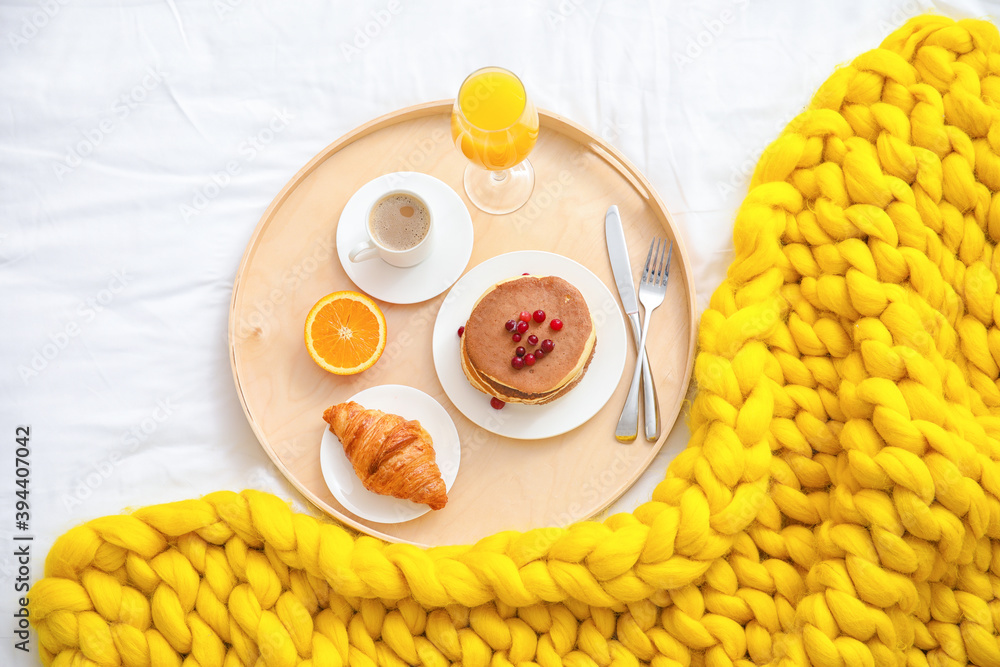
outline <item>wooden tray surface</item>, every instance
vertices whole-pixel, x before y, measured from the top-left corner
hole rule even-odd
[[[649,465],[678,417],[691,373],[695,346],[695,300],[687,251],[666,209],[643,176],[601,138],[554,114],[539,110],[541,131],[531,158],[537,178],[531,199],[519,211],[500,217],[478,211],[466,198],[461,180],[466,161],[450,141],[451,100],[409,107],[371,121],[332,143],[298,172],[271,203],[253,233],[237,273],[229,317],[229,343],[236,388],[250,424],[266,453],[286,478],[316,507],[363,532],[387,540],[430,545],[468,543],[501,530],[563,525],[594,516],[620,496]],[[663,305],[654,312],[648,349],[656,379],[663,427],[656,444],[640,439],[631,444],[618,443],[612,434],[630,382],[635,356],[630,346],[624,374],[611,401],[588,423],[562,436],[536,441],[516,441],[491,434],[473,424],[452,405],[436,377],[431,352],[431,333],[439,306],[447,293],[413,306],[378,303],[387,317],[388,341],[383,357],[370,369],[350,378],[331,375],[313,363],[303,345],[303,322],[312,305],[325,294],[342,289],[357,289],[343,271],[335,250],[336,224],[347,201],[358,188],[377,176],[396,171],[419,171],[435,176],[457,191],[470,210],[475,231],[474,249],[466,271],[492,256],[518,250],[547,250],[570,257],[590,269],[617,295],[604,241],[604,216],[609,204],[619,205],[635,274],[641,269],[651,237],[665,234],[675,241],[669,286]],[[422,390],[437,399],[452,415],[462,441],[462,463],[446,508],[402,524],[376,524],[356,517],[341,506],[324,483],[319,464],[323,409],[375,384],[406,384]]]

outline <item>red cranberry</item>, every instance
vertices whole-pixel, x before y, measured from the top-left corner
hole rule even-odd
[[[531,319],[531,314],[526,311],[521,311],[519,315],[519,320],[526,323],[530,321]]]
[[[465,328],[464,326],[461,326],[458,328],[457,335],[460,337],[464,334]]]
[[[518,356],[514,356],[511,361],[512,368],[519,370],[523,368],[525,363],[523,358]]]
[[[535,364],[536,360],[536,355],[529,353],[524,357],[524,361],[527,366],[531,366]]]
[[[534,351],[534,353],[535,359],[538,360],[542,358],[545,354],[543,350],[542,349],[538,349]]]
[[[516,329],[518,333],[523,334],[528,331],[529,325],[527,321],[519,321],[517,324]]]
[[[491,407],[494,409],[499,410],[503,408],[505,404],[505,402],[495,397],[492,397],[490,403]]]
[[[563,328],[563,322],[559,319],[554,319],[550,321],[550,326],[552,330],[558,331]]]
[[[529,272],[526,272],[522,273],[522,276],[529,276],[530,274]]]
[[[508,320],[505,324],[505,329],[508,331],[512,331],[514,330],[516,326],[516,322],[513,320]]]
[[[521,334],[515,333],[512,336],[512,341],[515,342],[519,342],[523,339],[522,338]]]
[[[550,339],[546,339],[541,342],[540,348],[544,353],[549,353],[553,351],[554,347],[554,342]]]
[[[524,357],[526,353],[526,349],[522,346],[518,346],[515,351],[515,354],[519,357]]]
[[[538,344],[538,339],[537,335],[533,334],[530,334],[527,339],[528,343],[533,346]]]
[[[536,310],[533,314],[533,318],[536,323],[542,323],[546,319],[546,315],[544,311],[540,310]]]

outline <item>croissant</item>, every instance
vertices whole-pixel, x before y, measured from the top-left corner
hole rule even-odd
[[[339,439],[355,473],[369,491],[428,505],[434,510],[442,509],[447,503],[446,487],[436,462],[432,439],[419,422],[373,409],[366,409],[354,401],[335,405],[326,410],[323,417],[330,429]]]

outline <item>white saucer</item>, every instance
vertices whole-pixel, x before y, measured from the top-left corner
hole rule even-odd
[[[378,177],[358,189],[344,207],[337,228],[336,241],[338,257],[348,276],[360,290],[375,298],[389,303],[402,304],[418,303],[436,296],[450,287],[463,272],[471,256],[474,234],[470,213],[459,195],[442,181],[426,174],[415,172],[397,172]],[[418,265],[408,268],[394,267],[378,258],[356,263],[349,260],[348,252],[367,237],[365,216],[370,205],[383,194],[395,188],[404,188],[412,191],[424,198],[432,212],[433,228],[431,241],[434,245],[431,255]]]
[[[464,415],[479,426],[496,434],[517,439],[539,439],[561,435],[585,423],[607,403],[618,386],[625,364],[628,341],[623,317],[616,299],[600,279],[579,263],[560,255],[539,251],[522,251],[496,256],[474,267],[458,281],[443,301],[437,316],[432,339],[433,359],[438,378],[449,398]],[[580,291],[587,303],[596,325],[597,343],[592,361],[583,379],[564,396],[544,405],[507,404],[500,410],[491,408],[489,396],[472,387],[461,368],[460,342],[456,334],[458,327],[465,324],[477,300],[490,287],[500,280],[518,276],[525,272],[535,275],[551,275],[564,278]]]
[[[399,415],[407,419],[417,419],[432,438],[438,466],[448,491],[456,479],[460,461],[460,441],[455,425],[445,409],[434,399],[422,391],[404,385],[381,385],[366,389],[348,399],[368,408]],[[323,477],[334,496],[346,509],[361,518],[380,523],[399,523],[414,519],[430,511],[430,506],[374,493],[366,489],[356,475],[337,436],[326,427],[320,444],[320,460]]]

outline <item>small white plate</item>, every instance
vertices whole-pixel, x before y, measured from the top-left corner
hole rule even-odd
[[[410,419],[417,419],[432,438],[438,466],[447,490],[451,489],[457,475],[461,457],[460,442],[455,425],[445,409],[432,397],[417,389],[401,385],[379,385],[362,391],[349,398],[368,409],[376,409]],[[366,489],[356,475],[337,436],[325,428],[320,447],[320,460],[323,477],[334,496],[346,509],[361,518],[380,523],[399,523],[414,519],[430,511],[430,506],[374,493]]]
[[[344,207],[337,226],[336,240],[338,257],[349,278],[364,292],[375,298],[389,303],[402,304],[418,303],[436,296],[450,287],[462,274],[471,256],[474,234],[470,213],[459,195],[442,181],[426,174],[415,172],[396,172],[378,177],[358,189]],[[422,196],[431,210],[433,227],[432,236],[433,249],[430,256],[418,265],[408,268],[394,267],[378,258],[356,263],[349,260],[348,254],[352,248],[367,238],[365,217],[369,207],[383,194],[397,188],[405,188]]]
[[[539,251],[522,251],[496,256],[474,267],[458,281],[443,301],[437,316],[432,339],[433,359],[438,378],[449,398],[464,415],[480,427],[499,435],[517,439],[541,439],[563,434],[585,423],[607,403],[618,386],[625,364],[628,341],[624,321],[616,299],[600,279],[579,263],[560,255]],[[501,280],[518,276],[525,272],[535,275],[552,275],[565,279],[580,291],[587,303],[596,325],[597,341],[593,359],[583,379],[563,397],[542,405],[507,404],[499,411],[490,406],[490,397],[474,388],[469,382],[461,367],[460,342],[456,334],[458,327],[465,324],[477,300],[488,288]]]

